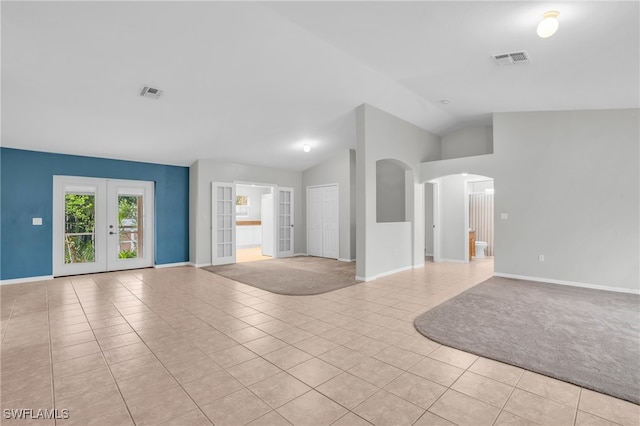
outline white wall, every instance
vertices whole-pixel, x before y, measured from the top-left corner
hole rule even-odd
[[[461,128],[446,134],[441,139],[441,159],[447,159],[489,154],[493,153],[493,129],[489,126],[470,126],[472,127]]]
[[[271,188],[259,187],[258,186],[254,187],[249,185],[236,185],[236,195],[246,195],[248,198],[249,207],[247,216],[237,216],[237,220],[257,221],[261,220],[261,198],[263,194],[271,193]]]
[[[526,277],[560,283],[568,283],[620,291],[640,292],[640,128],[640,109],[621,110],[497,113],[494,117],[494,154],[422,163],[421,171],[424,181],[455,173],[467,172],[493,177],[495,188],[495,271],[497,275]],[[500,220],[500,213],[508,213],[508,220]],[[538,262],[539,253],[545,256],[545,262]]]
[[[466,262],[467,258],[465,252],[468,248],[468,228],[465,226],[468,206],[465,202],[465,189],[467,177],[460,175],[450,175],[439,179],[441,199],[441,244],[442,248],[441,255],[442,261]]]
[[[355,152],[351,150],[345,150],[333,158],[307,170],[302,173],[302,190],[303,222],[305,230],[307,212],[306,191],[307,187],[321,185],[338,184],[339,190],[339,218],[340,236],[339,259],[351,261],[355,259],[355,206],[351,200],[355,183]]]
[[[400,270],[422,266],[424,262],[424,236],[423,189],[418,180],[420,163],[429,159],[440,158],[439,137],[376,108],[365,104],[356,109],[357,150],[356,155],[356,186],[357,248],[356,252],[357,262],[356,268],[358,277],[368,280]],[[413,172],[408,174],[410,193],[406,204],[411,207],[405,214],[410,222],[376,223],[376,161],[382,159],[395,159],[407,165]]]
[[[190,243],[190,262],[198,266],[210,265],[211,261],[211,182],[235,182],[233,181],[273,184],[294,189],[294,253],[304,253],[306,249],[306,234],[302,218],[302,181],[301,172],[296,172],[256,166],[228,163],[222,163],[210,160],[198,160],[190,168],[190,215],[195,217],[195,226],[190,227],[190,241],[196,244]]]

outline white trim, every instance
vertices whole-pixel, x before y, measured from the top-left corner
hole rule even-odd
[[[189,262],[175,262],[177,263],[159,264],[155,264],[153,267],[156,269],[160,269],[173,267],[186,266],[191,266],[193,265]]]
[[[187,264],[196,268],[200,268],[212,266],[212,263],[203,263],[199,264],[191,262],[190,262]]]
[[[466,260],[454,259],[441,258],[440,261],[440,262],[457,263],[462,264],[466,264],[470,263]]]
[[[306,253],[294,253],[293,256],[308,256],[308,254]]]
[[[336,259],[342,262],[348,262],[346,263],[354,262],[356,259],[355,258],[353,259],[337,258],[339,259]]]
[[[535,277],[504,273],[494,272],[494,276],[540,282],[562,285],[608,291],[633,294],[640,294],[640,289],[631,289],[620,287],[611,287],[599,285],[575,282],[563,280],[559,280],[540,277]]]
[[[402,272],[412,269],[416,269],[421,267],[423,266],[408,266],[400,268],[384,272],[374,275],[366,277],[356,276],[356,279],[361,281],[365,281],[366,282],[376,280],[376,279],[391,275]]]
[[[8,285],[24,283],[51,280],[54,278],[53,275],[48,275],[46,276],[40,276],[28,277],[13,279],[0,280],[0,285]]]

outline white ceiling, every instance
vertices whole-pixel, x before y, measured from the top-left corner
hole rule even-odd
[[[640,107],[640,2],[453,1],[393,2],[2,2],[2,146],[190,166],[196,159],[215,159],[302,171],[330,157],[343,148],[355,148],[354,108],[366,102],[440,135],[464,125],[490,122],[492,112],[546,110],[632,108]],[[534,30],[544,11],[560,10],[558,33],[549,39],[539,39]],[[532,63],[498,67],[492,62],[491,55],[526,49]],[[137,95],[143,85],[158,87],[165,92],[158,101]],[[303,139],[313,146],[311,153],[302,152]]]

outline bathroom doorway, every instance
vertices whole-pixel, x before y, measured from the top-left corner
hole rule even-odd
[[[468,263],[480,259],[479,255],[481,250],[485,255],[485,259],[493,259],[495,244],[493,234],[493,195],[495,191],[493,185],[493,178],[485,176],[462,173],[444,176],[424,183],[425,239],[425,258],[434,262]],[[490,200],[491,209],[477,206],[479,199]],[[476,252],[476,241],[488,245],[479,244]],[[474,195],[482,193],[487,195]],[[472,207],[474,213],[470,214]]]
[[[467,226],[469,233],[469,261],[494,257],[494,249],[495,245],[494,238],[494,194],[495,192],[493,179],[481,176],[475,176],[467,181],[467,199],[468,203],[467,214]]]

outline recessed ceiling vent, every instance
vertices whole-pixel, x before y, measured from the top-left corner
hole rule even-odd
[[[155,88],[147,86],[145,86],[141,89],[140,93],[140,97],[141,96],[154,99],[158,99],[162,94],[162,90]]]
[[[529,63],[531,62],[528,55],[527,51],[518,51],[520,52],[515,52],[496,55],[492,56],[498,65],[511,65],[523,63]]]

